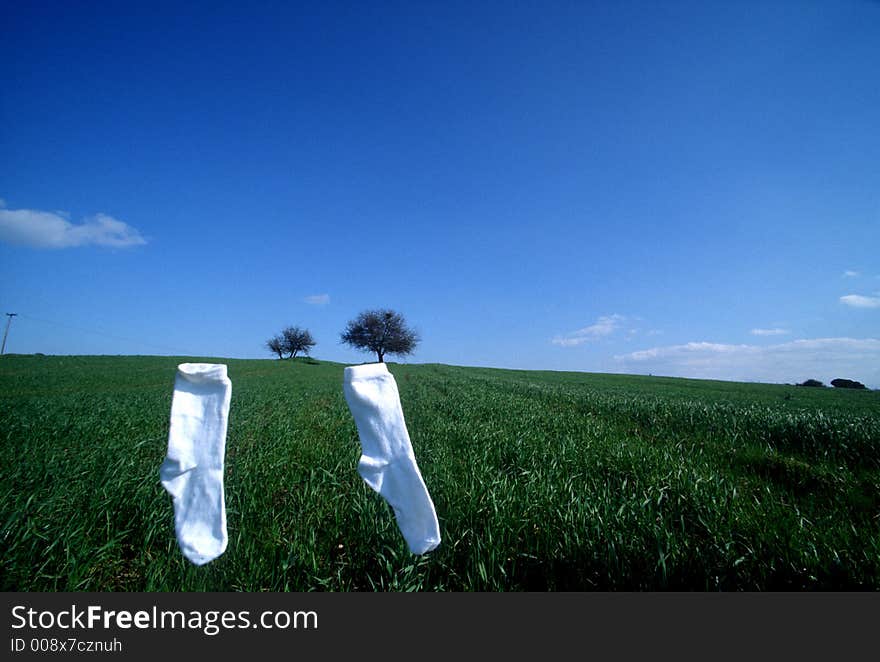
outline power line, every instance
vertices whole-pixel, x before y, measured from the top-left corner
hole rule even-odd
[[[201,356],[201,353],[195,352],[177,347],[170,347],[147,342],[142,340],[108,333],[101,331],[77,326],[50,320],[37,318],[26,315],[19,315],[25,320],[38,322],[72,330],[98,335],[117,340],[135,343],[142,346],[182,355],[197,356]]]
[[[17,313],[6,313],[8,318],[6,326],[2,343],[2,348],[0,348],[0,355],[5,354],[5,348],[8,334],[11,323],[13,317],[17,316]]]

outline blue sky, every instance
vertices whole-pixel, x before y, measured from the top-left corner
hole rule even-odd
[[[849,377],[880,388],[880,2],[832,0],[819,2],[282,3],[17,3],[4,9],[4,38],[0,45],[0,312],[16,312],[6,351],[63,354],[177,354],[270,358],[262,342],[288,323],[308,327],[318,342],[314,356],[347,363],[370,359],[337,343],[344,323],[365,308],[390,307],[401,311],[424,337],[412,361],[519,368],[599,371],[782,382]]]

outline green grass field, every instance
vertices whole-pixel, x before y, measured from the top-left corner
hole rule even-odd
[[[342,364],[304,361],[226,360],[233,385],[225,479],[230,547],[222,557],[199,569],[180,555],[174,536],[172,503],[158,481],[158,469],[165,455],[174,375],[180,357],[0,357],[0,524],[0,589],[27,591],[591,590],[880,590],[880,393],[614,375],[510,371],[429,365],[389,365],[396,378],[416,456],[438,512],[444,542],[434,553],[419,557],[408,554],[389,507],[358,476],[359,441],[342,393]]]

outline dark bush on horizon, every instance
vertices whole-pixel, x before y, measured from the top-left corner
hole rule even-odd
[[[824,385],[821,381],[813,379],[808,379],[802,383],[798,384],[798,386],[813,387],[824,387]]]
[[[862,389],[866,389],[865,385],[857,381],[842,378],[838,378],[831,381],[831,385],[836,388]]]

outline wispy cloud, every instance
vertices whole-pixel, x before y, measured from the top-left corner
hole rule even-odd
[[[577,346],[610,335],[620,328],[621,324],[626,320],[625,316],[617,314],[599,317],[595,323],[567,334],[554,337],[551,341],[554,344],[566,347]]]
[[[875,388],[880,386],[880,339],[821,338],[796,340],[769,346],[699,342],[653,348],[613,357],[624,372],[647,373],[696,378],[781,383],[796,383],[812,377],[827,383],[838,377],[855,379]]]
[[[777,328],[767,329],[755,328],[750,331],[751,334],[757,336],[772,336],[787,335],[791,332],[785,329]]]
[[[862,308],[880,308],[880,297],[872,297],[853,294],[840,297],[840,302],[851,307]]]
[[[625,355],[615,356],[615,360],[644,361],[682,356],[695,356],[699,354],[709,354],[714,355],[749,352],[749,353],[760,352],[762,348],[743,344],[737,345],[703,342],[689,342],[688,344],[659,347],[633,352]]]
[[[852,278],[853,277],[857,277],[861,274],[860,273],[854,270],[845,270],[843,274],[844,277]]]
[[[92,245],[105,247],[120,248],[146,244],[146,240],[137,229],[106,214],[98,214],[85,218],[82,223],[77,224],[70,221],[65,213],[25,209],[5,209],[5,203],[0,199],[0,240],[8,243],[36,248],[57,249]]]
[[[330,295],[326,293],[322,294],[311,295],[304,298],[304,302],[308,304],[315,305],[325,305],[329,304],[330,300]]]

